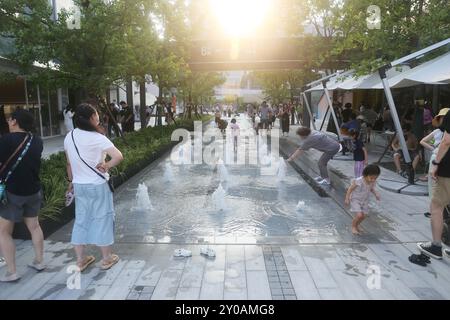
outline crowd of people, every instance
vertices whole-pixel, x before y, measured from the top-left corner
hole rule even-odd
[[[76,108],[67,107],[64,111],[65,124],[68,130],[64,143],[67,165],[67,193],[73,195],[75,203],[75,222],[72,229],[71,242],[74,247],[79,272],[86,270],[95,260],[94,256],[85,254],[85,246],[90,245],[98,246],[101,254],[100,268],[107,271],[121,259],[113,252],[115,212],[113,202],[113,188],[110,184],[108,171],[123,161],[123,156],[108,137],[98,109],[87,103],[83,103]],[[34,132],[34,117],[29,111],[17,109],[6,120],[8,131],[0,136],[0,250],[6,262],[6,273],[0,276],[0,282],[11,282],[19,280],[15,259],[15,246],[12,236],[15,223],[23,221],[31,234],[35,256],[28,266],[40,272],[45,269],[43,233],[38,218],[43,198],[43,192],[39,176],[43,144],[42,140]],[[420,140],[421,145],[432,153],[429,172],[430,207],[433,242],[419,243],[418,247],[424,254],[440,260],[444,254],[450,258],[450,251],[442,248],[441,238],[443,231],[443,211],[450,201],[450,109],[444,108],[435,116],[425,107],[427,124],[431,120],[431,127],[436,128]],[[369,136],[362,140],[361,131],[362,125],[373,128],[380,116],[367,107],[361,108],[358,117],[349,104],[337,114],[342,124],[340,129],[348,135],[355,162],[354,171],[355,176],[345,196],[345,201],[354,215],[351,228],[353,234],[361,234],[360,225],[369,213],[368,205],[370,193],[380,200],[380,196],[375,187],[381,171],[377,165],[368,163],[368,153],[364,143],[368,142]],[[322,152],[318,165],[320,175],[314,179],[319,185],[331,186],[327,163],[344,147],[339,142],[325,133],[302,126],[296,132],[300,140],[299,148],[286,160],[291,162],[311,148]],[[289,134],[292,105],[286,104],[271,107],[264,101],[257,111],[252,104],[247,107],[247,112],[256,130],[273,128],[275,119],[279,118],[282,134]],[[403,133],[414,167],[420,156],[417,152],[419,143],[412,130],[411,122],[406,122],[403,126]],[[126,132],[134,131],[134,112],[123,100],[120,109],[111,105],[111,111],[115,109],[121,117],[122,129]],[[403,155],[397,136],[392,142],[396,167],[400,172]],[[240,127],[234,117],[230,124],[233,140],[233,149],[237,150]],[[224,130],[223,110],[216,106],[215,119],[218,127]],[[224,114],[232,117],[228,108]]]

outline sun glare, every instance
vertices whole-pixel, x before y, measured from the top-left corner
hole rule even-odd
[[[210,0],[212,8],[217,18],[227,34],[234,37],[242,37],[251,34],[259,26],[263,23],[269,8],[271,0]]]

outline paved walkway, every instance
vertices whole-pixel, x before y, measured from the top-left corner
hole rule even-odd
[[[133,218],[128,226],[130,232],[139,229],[139,224],[152,218],[155,224],[168,213],[159,209],[163,204],[154,200],[155,213],[148,216],[116,202],[119,223],[115,248],[122,260],[109,271],[101,271],[96,265],[83,273],[79,289],[69,289],[67,283],[77,284],[66,268],[75,262],[73,250],[67,240],[70,234],[70,225],[66,226],[46,240],[45,257],[50,267],[39,274],[25,266],[34,257],[30,241],[17,241],[17,261],[22,279],[14,284],[0,284],[0,299],[203,299],[395,299],[450,299],[450,269],[447,261],[434,261],[426,267],[411,264],[407,257],[412,253],[417,253],[416,241],[430,240],[429,221],[423,215],[428,206],[427,198],[403,195],[381,190],[382,201],[371,205],[371,215],[363,224],[366,235],[353,237],[350,233],[351,216],[342,204],[343,190],[348,186],[353,169],[352,161],[331,160],[330,167],[334,186],[323,194],[315,192],[292,167],[287,169],[287,192],[297,194],[286,197],[276,189],[277,184],[255,177],[246,177],[259,187],[251,197],[253,206],[264,208],[264,199],[257,199],[258,189],[262,195],[275,194],[274,199],[283,210],[261,211],[273,223],[262,226],[257,230],[275,231],[281,230],[279,235],[244,236],[255,232],[235,218],[229,222],[236,222],[223,239],[219,234],[206,232],[217,228],[217,220],[212,220],[203,237],[201,232],[195,236],[177,237],[177,219],[184,225],[186,220],[179,219],[186,212],[191,212],[191,204],[200,203],[196,210],[210,210],[205,199],[210,193],[210,186],[199,183],[209,176],[215,187],[221,182],[213,168],[203,170],[203,178],[197,177],[193,167],[178,173],[197,187],[198,192],[190,204],[182,207],[187,195],[175,190],[170,196],[162,191],[158,198],[176,202],[178,212],[156,236],[155,231],[128,236],[126,218]],[[139,183],[153,181],[148,187],[152,190],[160,190],[157,184],[164,162],[156,163],[121,187],[116,194],[116,199],[134,197]],[[317,169],[318,153],[310,150],[305,157],[294,164],[312,175]],[[289,153],[295,148],[296,137],[292,134],[290,138],[280,140],[282,152]],[[181,247],[192,250],[191,258],[174,258],[173,250]],[[200,255],[200,248],[208,246],[216,251],[218,257],[210,259]],[[233,207],[244,195],[227,194],[226,203]],[[230,175],[246,181],[243,171],[230,169]],[[277,224],[297,225],[297,234],[286,228],[278,228]],[[392,173],[382,168],[382,177],[389,178]],[[231,213],[225,212],[223,216],[223,223]],[[260,225],[256,216],[253,227]],[[314,210],[328,205],[328,210]],[[94,249],[93,253],[98,259],[99,255]],[[240,120],[242,126],[246,120]]]

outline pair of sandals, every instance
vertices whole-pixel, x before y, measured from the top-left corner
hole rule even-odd
[[[421,266],[426,267],[427,265],[427,264],[431,263],[430,258],[430,257],[422,253],[418,255],[417,254],[413,254],[408,258],[410,262]]]
[[[190,257],[192,256],[192,252],[190,250],[184,249],[176,249],[174,252],[174,257]],[[203,247],[205,248],[201,248],[200,253],[200,254],[209,258],[214,258],[216,255],[215,251],[213,249]]]
[[[100,269],[105,271],[108,270],[117,263],[120,259],[118,255],[114,254],[113,253],[108,261],[102,261],[100,268]],[[82,265],[83,266],[79,266],[80,271],[78,272],[82,272],[86,270],[90,265],[94,263],[96,259],[95,258],[94,256],[87,256],[84,261]]]

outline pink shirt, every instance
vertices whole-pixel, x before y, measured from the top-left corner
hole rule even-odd
[[[234,137],[239,136],[239,132],[240,128],[238,124],[234,123],[233,122],[230,126],[230,127],[232,131],[232,136]]]

